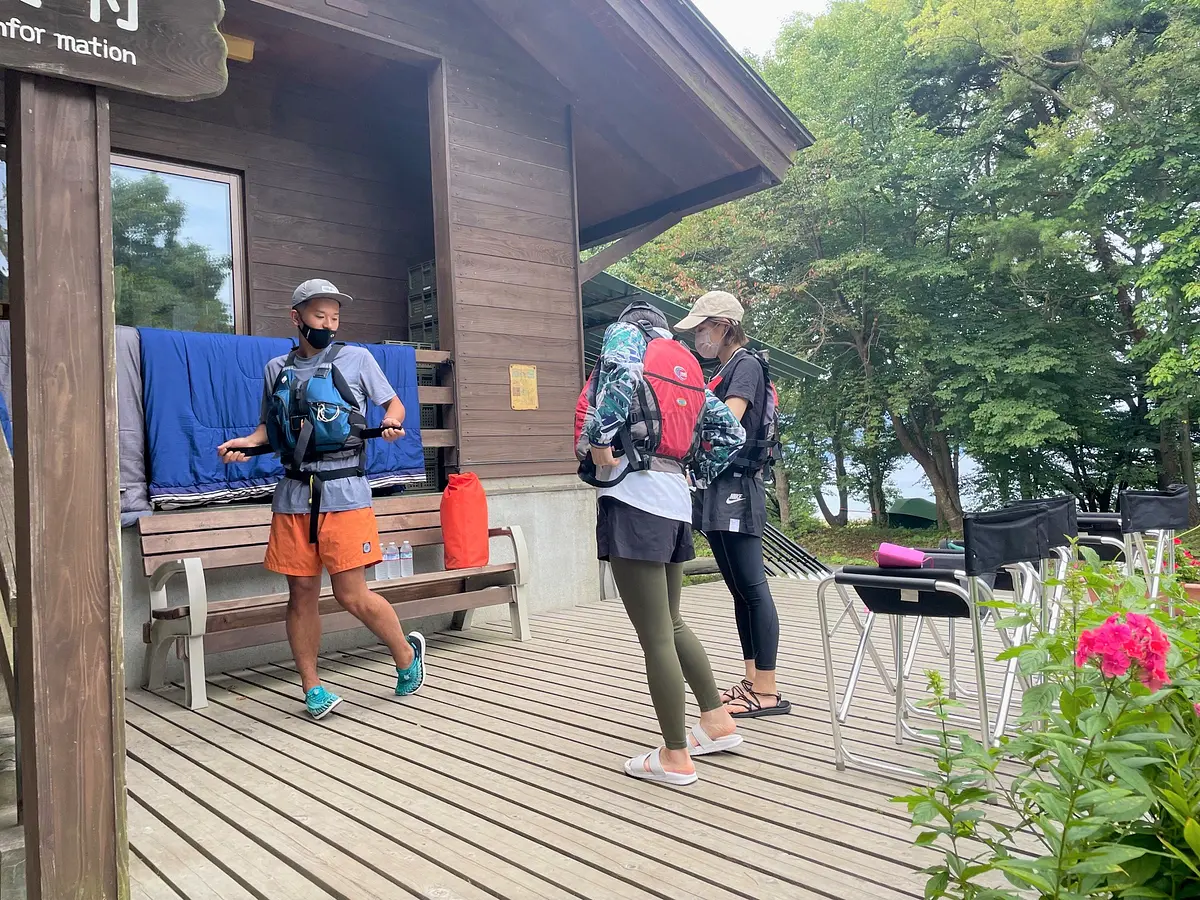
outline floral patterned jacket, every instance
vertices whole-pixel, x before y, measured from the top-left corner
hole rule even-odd
[[[628,420],[635,392],[643,373],[643,361],[649,342],[644,332],[635,325],[619,322],[607,328],[596,376],[595,404],[584,427],[583,436],[590,445],[597,447],[610,446],[620,428]],[[727,468],[746,439],[745,429],[725,404],[706,389],[705,404],[700,424],[701,434],[700,449],[689,462],[698,477],[705,482],[711,482]]]

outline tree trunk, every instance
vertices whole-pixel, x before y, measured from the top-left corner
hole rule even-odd
[[[848,522],[848,482],[842,432],[845,423],[839,413],[833,419],[830,442],[835,468],[835,480],[839,501],[838,511],[834,513],[825,501],[820,484],[814,487],[815,498],[823,516],[830,527],[837,528],[844,527]]]
[[[1160,424],[1158,488],[1165,491],[1169,485],[1181,483],[1181,450],[1182,444],[1178,439],[1178,423],[1173,420],[1164,419]]]
[[[901,446],[921,467],[933,488],[938,517],[939,527],[961,534],[963,514],[958,481],[954,475],[955,463],[945,435],[935,430],[928,445],[918,428],[905,421],[903,417],[890,410],[889,414]]]
[[[775,465],[773,472],[775,493],[779,509],[781,524],[786,529],[790,524],[790,486],[787,473],[780,463]]]
[[[1200,510],[1197,505],[1197,491],[1191,435],[1190,408],[1184,407],[1181,424],[1180,459],[1183,479],[1188,489],[1189,499],[1189,515],[1190,525],[1194,526],[1200,523]]]
[[[848,522],[848,513],[845,499],[841,500],[840,507],[837,513],[832,512],[828,505],[819,486],[814,491],[814,495],[819,508],[828,525],[833,528],[845,527]],[[845,497],[844,490],[839,490],[839,497]]]
[[[881,467],[875,466],[867,466],[868,484],[868,501],[870,506],[873,526],[886,527],[887,519],[886,498],[884,488],[885,477]]]

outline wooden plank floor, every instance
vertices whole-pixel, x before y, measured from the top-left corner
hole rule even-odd
[[[500,625],[430,639],[430,680],[419,696],[403,701],[391,696],[395,670],[378,648],[326,656],[321,663],[324,682],[346,702],[322,724],[306,720],[297,675],[291,666],[268,666],[209,679],[210,707],[198,713],[140,690],[127,695],[132,893],[137,900],[291,900],[593,898],[903,900],[922,896],[921,867],[935,861],[931,852],[914,848],[905,811],[888,799],[904,790],[902,781],[834,769],[813,584],[773,582],[782,622],[780,685],[795,707],[792,716],[746,722],[741,751],[698,761],[702,781],[687,789],[670,789],[631,780],[620,771],[623,760],[660,743],[635,636],[618,602],[535,618],[532,643],[515,644]],[[687,589],[684,615],[709,651],[722,685],[740,678],[739,652],[728,593],[717,584]],[[852,743],[910,764],[922,759],[914,747],[895,748],[888,696],[868,665],[860,691],[863,717],[851,725]],[[835,641],[843,671],[853,647],[853,629],[847,622]],[[888,660],[886,629],[879,629],[879,651]],[[918,666],[934,662],[931,648]]]

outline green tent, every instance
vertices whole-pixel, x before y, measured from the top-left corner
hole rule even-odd
[[[888,521],[889,527],[898,528],[921,529],[935,528],[937,524],[936,506],[933,502],[922,498],[905,498],[894,503],[888,513]]]

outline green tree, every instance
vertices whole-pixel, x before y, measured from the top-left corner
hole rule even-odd
[[[158,175],[149,173],[133,179],[114,173],[112,190],[114,259],[117,323],[183,330],[233,333],[233,322],[229,310],[221,298],[221,289],[230,274],[232,262],[229,256],[214,256],[206,246],[178,238],[187,212],[184,202],[171,198],[168,183]]]

